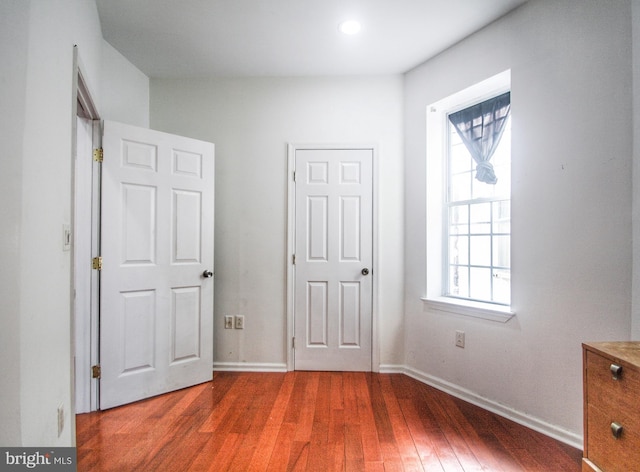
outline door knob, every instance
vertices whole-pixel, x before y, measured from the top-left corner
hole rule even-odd
[[[202,274],[203,277],[205,278],[209,278],[213,277],[213,272],[209,270],[205,270]]]
[[[369,274],[369,269],[367,268],[363,268],[361,272],[363,276],[364,275],[365,276]]]

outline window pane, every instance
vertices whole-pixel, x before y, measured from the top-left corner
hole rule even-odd
[[[450,171],[452,174],[456,174],[464,172],[469,172],[472,168],[473,160],[471,156],[463,143],[459,141],[459,143],[451,146]]]
[[[493,266],[505,268],[510,268],[510,238],[507,234],[503,236],[494,236],[493,241]]]
[[[495,192],[495,185],[485,183],[475,179],[476,172],[474,169],[473,174],[472,186],[473,184],[472,193],[472,198],[476,199],[477,198],[489,198],[493,196]]]
[[[485,266],[489,267],[491,264],[491,236],[470,236],[470,265]]]
[[[458,296],[466,298],[470,297],[469,296],[468,285],[469,282],[468,267],[450,266],[449,275],[449,295]]]
[[[478,233],[489,234],[491,231],[491,204],[488,202],[478,204],[470,205],[470,232],[473,234],[480,234]]]
[[[493,288],[494,296],[493,298],[495,302],[509,305],[511,301],[510,296],[510,271],[504,270],[494,270],[493,284]]]
[[[507,201],[499,201],[493,203],[493,229],[494,233],[510,233],[510,201],[506,200]]]
[[[464,236],[450,236],[449,255],[449,263],[452,264],[465,264],[465,265],[469,263],[468,249],[468,237]]]
[[[500,166],[509,165],[511,160],[511,120],[509,119],[505,126],[503,134],[497,149],[491,158],[491,161],[494,167]]]
[[[450,224],[450,234],[468,234],[468,205],[457,205],[450,208],[449,212],[450,218],[449,220]]]
[[[469,200],[471,196],[471,183],[472,173],[463,173],[461,174],[456,174],[451,176],[450,196],[451,202]]]
[[[493,187],[493,195],[503,197],[508,197],[511,193],[511,166],[494,166],[494,171],[498,180],[496,184]]]
[[[470,298],[481,300],[491,300],[491,269],[487,268],[478,268],[472,267],[470,270]]]

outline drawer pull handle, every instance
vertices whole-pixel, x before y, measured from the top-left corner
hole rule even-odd
[[[613,422],[612,424],[611,422],[611,432],[615,439],[619,439],[622,434],[623,430],[623,426],[617,422]]]
[[[610,370],[612,374],[612,378],[615,380],[619,380],[619,379],[622,374],[622,366],[615,364],[611,364],[610,366]]]

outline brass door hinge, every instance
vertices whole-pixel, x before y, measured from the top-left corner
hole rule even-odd
[[[102,270],[103,263],[102,258],[103,257],[94,257],[92,260],[92,268],[96,270]]]
[[[100,365],[95,365],[93,366],[92,367],[92,378],[97,379],[101,378],[101,369]]]
[[[101,163],[103,162],[104,154],[103,150],[102,148],[98,148],[93,150],[93,160],[97,162]]]

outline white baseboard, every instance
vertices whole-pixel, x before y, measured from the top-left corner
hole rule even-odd
[[[279,364],[273,363],[255,363],[233,362],[214,362],[213,367],[213,371],[225,371],[248,372],[287,372],[287,367],[286,363]]]
[[[583,446],[583,440],[582,436],[546,422],[542,420],[480,396],[473,392],[439,378],[427,374],[407,366],[397,365],[380,365],[380,373],[401,373],[453,396],[501,416],[581,450]]]

